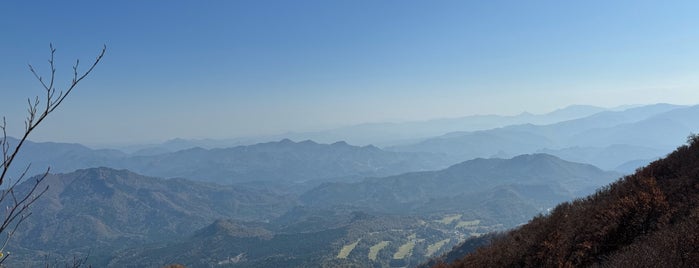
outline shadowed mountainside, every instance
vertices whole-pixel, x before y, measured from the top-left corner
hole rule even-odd
[[[150,245],[120,252],[106,265],[112,267],[146,266],[161,267],[169,263],[180,263],[190,267],[329,267],[389,267],[389,262],[398,261],[417,264],[429,257],[428,246],[451,238],[451,234],[441,231],[439,223],[427,223],[418,217],[379,215],[374,215],[361,212],[338,213],[335,225],[322,227],[318,226],[312,230],[301,232],[272,231],[254,225],[228,220],[219,220],[187,237],[175,242],[162,245]],[[405,257],[395,258],[396,253],[407,245],[414,245],[410,251],[405,251]],[[301,217],[299,224],[313,223],[313,219]],[[321,215],[312,212],[314,218]],[[266,228],[274,228],[275,222]],[[379,248],[375,245],[384,245]]]
[[[96,259],[101,254],[108,254],[117,249],[149,242],[169,240],[200,228],[219,218],[230,218],[246,220],[268,220],[282,214],[296,204],[293,198],[255,189],[201,183],[178,179],[166,180],[139,175],[128,171],[103,168],[92,168],[65,174],[49,175],[41,185],[50,185],[49,189],[32,207],[33,214],[19,228],[9,249],[16,255],[10,260],[29,259],[44,261],[40,258],[22,258],[21,254],[37,256],[44,252],[68,256],[72,254],[90,252]],[[30,185],[30,181],[19,186],[17,191],[22,191]]]
[[[695,267],[699,260],[699,195],[699,137],[692,136],[689,145],[682,146],[665,158],[654,162],[647,166],[586,198],[560,204],[549,215],[536,217],[527,224],[495,239],[489,246],[481,248],[449,265],[437,265],[452,267],[679,267]]]
[[[504,222],[511,224],[518,224],[540,211],[561,202],[590,193],[596,189],[613,181],[619,174],[612,172],[605,172],[593,166],[565,161],[553,156],[544,154],[518,156],[511,159],[477,159],[464,162],[439,171],[416,172],[381,178],[370,178],[354,183],[326,183],[311,190],[302,195],[301,199],[306,205],[316,207],[350,206],[360,209],[390,213],[403,213],[412,214],[469,210],[483,217],[497,219],[502,223],[503,219],[512,218]],[[521,208],[521,213],[505,213],[508,208]]]
[[[589,188],[607,183],[616,175],[587,165],[568,162],[549,155],[537,154],[520,156],[512,159],[479,159],[465,162],[444,170],[433,172],[419,172],[384,178],[371,178],[359,183],[328,183],[304,195],[302,203],[295,194],[282,194],[287,184],[251,183],[224,186],[178,179],[161,179],[143,176],[128,171],[105,168],[86,169],[66,174],[51,175],[43,182],[50,185],[49,191],[34,205],[34,214],[20,228],[10,249],[13,253],[12,264],[30,266],[39,264],[31,261],[48,252],[69,258],[76,254],[81,257],[90,252],[90,263],[99,266],[111,265],[115,267],[147,263],[164,266],[171,259],[198,267],[206,267],[219,262],[238,267],[255,267],[266,266],[301,267],[321,263],[328,267],[352,265],[367,266],[389,266],[391,262],[416,264],[444,251],[466,237],[511,227],[521,223],[538,213]],[[338,257],[343,248],[356,242],[356,250],[345,258]],[[380,247],[384,250],[370,258],[371,247]],[[300,242],[310,253],[298,252]],[[221,248],[207,248],[210,244]],[[411,251],[405,251],[412,242]]]

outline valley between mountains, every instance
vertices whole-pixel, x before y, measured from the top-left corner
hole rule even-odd
[[[430,137],[408,137],[380,147],[360,142],[385,143],[386,136],[375,130],[402,131],[406,129],[443,126],[442,121],[349,127],[325,132],[294,133],[292,139],[275,137],[230,141],[181,140],[130,148],[93,149],[80,144],[29,142],[17,161],[18,166],[31,164],[29,174],[37,174],[51,166],[51,174],[41,183],[49,189],[32,207],[32,215],[17,229],[7,250],[13,255],[6,262],[13,267],[34,267],[46,262],[65,263],[77,257],[96,267],[159,267],[176,263],[191,267],[414,267],[444,255],[443,260],[456,260],[447,253],[454,247],[465,255],[465,246],[487,244],[493,233],[522,228],[534,218],[562,213],[559,204],[593,194],[649,163],[667,155],[691,133],[699,129],[699,107],[658,104],[620,109],[574,106],[545,115],[522,115],[518,117],[472,117],[450,120],[448,125],[461,124],[466,131],[444,133]],[[322,143],[307,139],[326,140],[344,134],[361,145],[340,141]],[[32,185],[30,179],[15,190],[24,191]],[[478,128],[483,120],[490,121],[487,129]]]

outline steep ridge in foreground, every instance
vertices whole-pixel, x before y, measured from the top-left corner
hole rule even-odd
[[[536,217],[527,224],[493,240],[491,244],[449,264],[440,264],[435,267],[694,267],[699,261],[699,135],[689,138],[689,145],[682,146],[665,158],[654,162],[632,175],[627,176],[586,198],[560,204],[549,215]]]

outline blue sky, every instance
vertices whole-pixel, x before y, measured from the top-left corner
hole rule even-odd
[[[29,62],[45,72],[49,41],[56,45],[59,77],[68,81],[72,63],[77,57],[87,64],[105,43],[109,51],[97,69],[35,135],[33,139],[93,143],[123,143],[164,140],[172,138],[222,138],[320,129],[366,122],[403,121],[490,113],[513,114],[525,111],[541,113],[572,104],[613,105],[665,102],[684,104],[699,104],[699,5],[696,1],[438,1],[26,1],[0,1],[0,114],[7,115],[9,127],[21,127],[26,97],[42,93],[25,66]]]

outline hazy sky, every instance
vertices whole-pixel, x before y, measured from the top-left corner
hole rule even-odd
[[[539,113],[572,104],[612,105],[665,102],[684,104],[699,104],[699,5],[697,1],[449,1],[41,1],[0,1],[0,114],[6,115],[13,130],[23,126],[22,120],[27,97],[42,93],[25,66],[30,62],[46,74],[49,41],[56,45],[58,74],[64,83],[71,76],[71,65],[77,57],[87,64],[105,43],[109,47],[105,59],[32,139],[93,143],[156,141],[174,138],[218,138],[319,129],[365,122],[416,120],[489,113],[514,114],[524,111]]]

